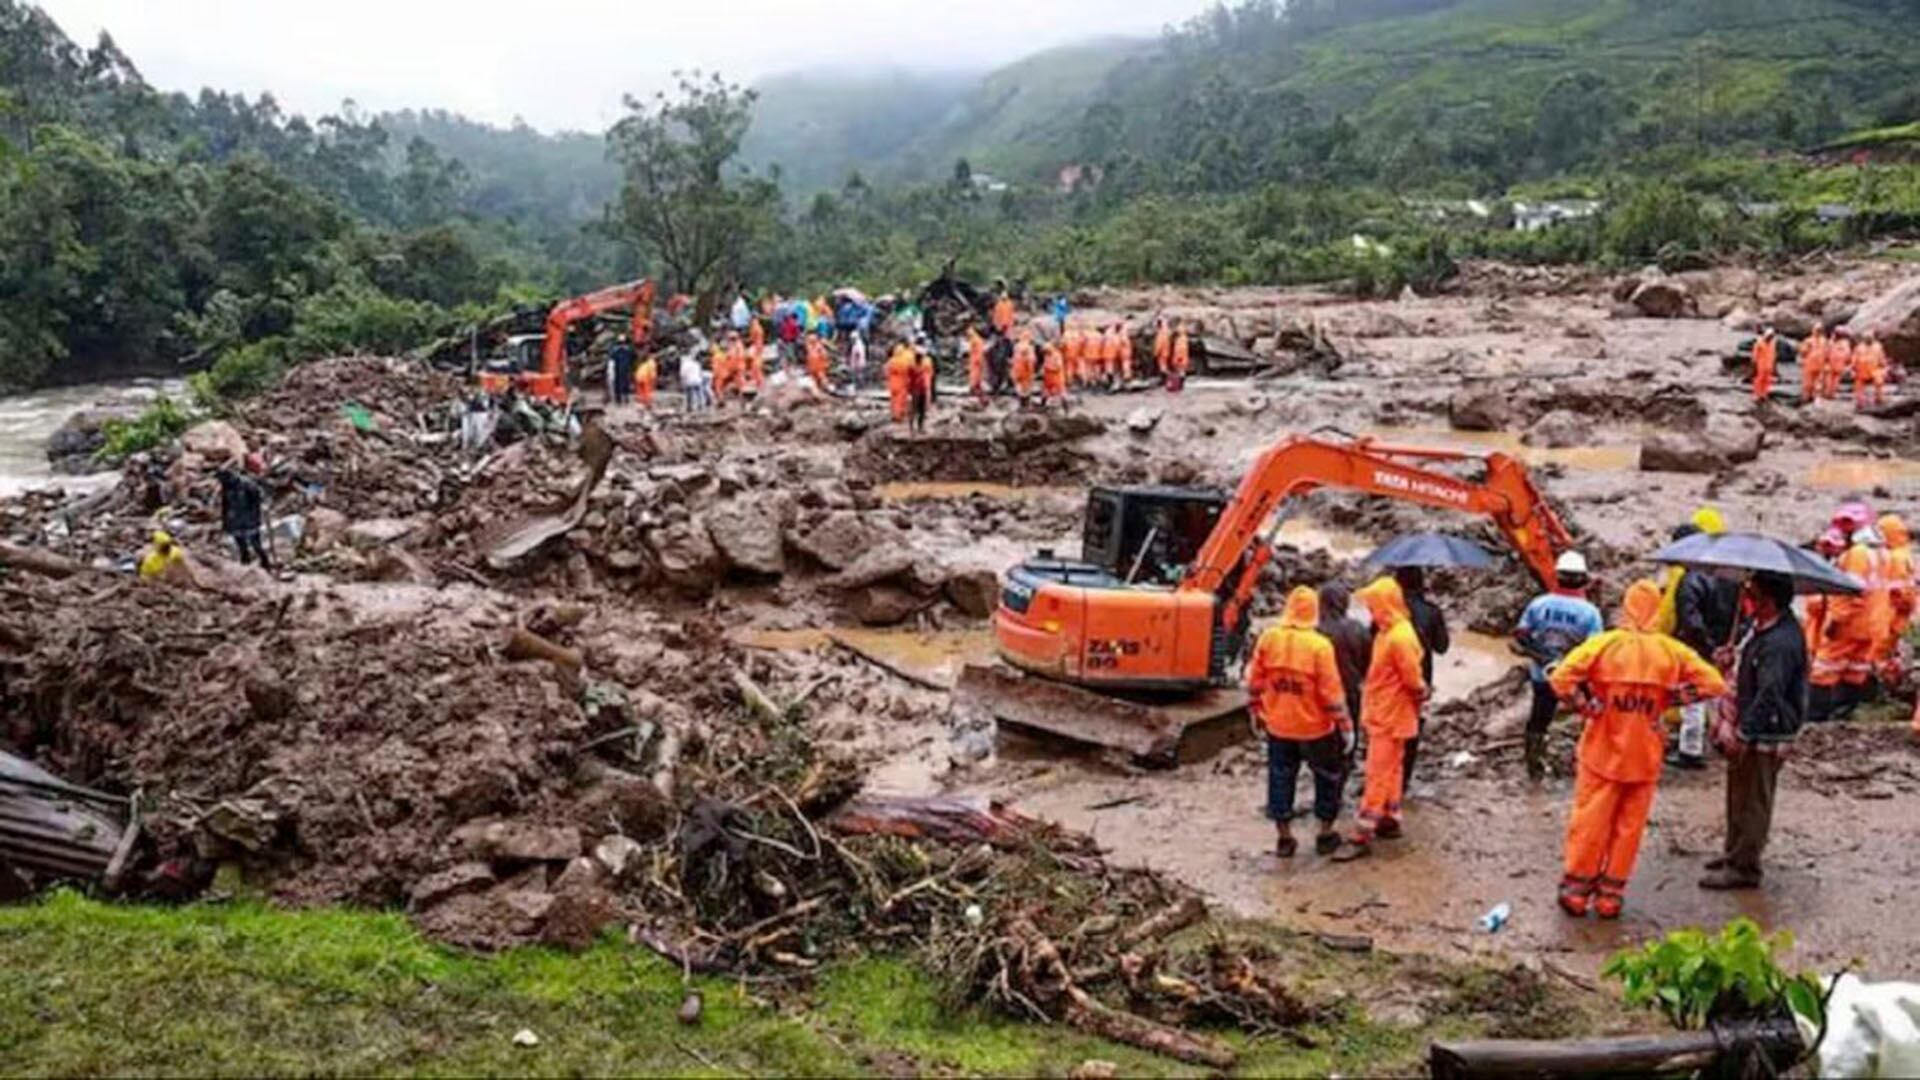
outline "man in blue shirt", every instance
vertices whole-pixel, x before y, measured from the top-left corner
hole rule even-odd
[[[1558,711],[1558,701],[1547,680],[1551,670],[1574,647],[1605,628],[1600,611],[1584,597],[1590,581],[1587,562],[1579,552],[1567,552],[1556,563],[1556,588],[1532,600],[1522,614],[1514,634],[1521,651],[1531,659],[1532,706],[1525,735],[1525,765],[1530,780],[1539,781],[1546,775],[1544,757],[1548,727]]]

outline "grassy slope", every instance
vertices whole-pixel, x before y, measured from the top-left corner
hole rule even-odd
[[[755,85],[761,96],[742,148],[742,158],[756,167],[779,164],[788,193],[803,196],[814,191],[839,188],[853,169],[873,175],[876,163],[896,160],[904,147],[950,112],[980,79],[979,74],[929,73],[897,70],[846,75],[831,71],[801,72],[771,77]]]
[[[978,1074],[1061,1075],[1088,1057],[1114,1061],[1124,1075],[1190,1075],[1197,1070],[1059,1029],[1020,1024],[944,1004],[931,981],[903,960],[870,959],[832,967],[804,1000],[786,996],[778,1009],[724,980],[698,980],[706,1000],[705,1021],[693,1028],[675,1022],[683,990],[679,972],[651,954],[611,941],[579,956],[528,948],[492,958],[459,954],[425,942],[397,915],[327,911],[285,912],[250,906],[116,907],[61,893],[35,905],[0,909],[0,1072],[15,1074],[509,1073],[845,1075],[899,1070]],[[1391,1030],[1358,1020],[1311,1030],[1319,1048],[1304,1051],[1283,1040],[1247,1046],[1243,1074],[1405,1071],[1420,1062],[1426,1036],[1484,1031],[1485,1019],[1442,1009],[1426,1031]],[[1304,947],[1295,939],[1303,980],[1354,993],[1439,977],[1460,1001],[1504,993],[1477,974],[1406,968],[1391,956],[1352,957]],[[1543,999],[1533,1011],[1566,1023],[1563,1004]],[[537,1048],[516,1047],[511,1038],[524,1027],[541,1037]]]

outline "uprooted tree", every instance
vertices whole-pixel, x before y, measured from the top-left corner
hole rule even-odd
[[[658,261],[672,287],[702,299],[702,318],[710,292],[737,274],[751,239],[777,225],[780,195],[776,180],[756,175],[735,160],[751,119],[756,92],[725,81],[719,75],[679,74],[676,96],[659,93],[648,103],[629,95],[624,101],[629,113],[608,131],[609,155],[623,167],[623,187],[610,213],[611,225],[648,257]]]

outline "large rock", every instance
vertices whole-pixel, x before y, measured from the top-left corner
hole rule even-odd
[[[829,570],[842,570],[852,565],[874,544],[873,531],[858,514],[846,509],[828,512],[818,523],[803,531],[796,530],[788,537],[788,543],[798,552]]]
[[[1569,410],[1555,410],[1543,416],[1531,426],[1523,436],[1522,441],[1527,445],[1554,448],[1562,448],[1582,445],[1593,441],[1593,421]]]
[[[690,591],[708,591],[716,586],[724,572],[725,563],[703,520],[692,518],[654,531],[648,535],[648,544],[663,577],[673,586]]]
[[[189,429],[180,437],[185,450],[217,463],[225,460],[238,461],[248,452],[245,440],[233,426],[225,421],[214,420],[204,422]]]
[[[1641,444],[1639,466],[1642,471],[1706,474],[1720,472],[1734,465],[1753,461],[1758,457],[1764,444],[1765,430],[1761,425],[1747,418],[1724,414],[1713,414],[1702,429],[1658,432],[1647,437]]]
[[[1909,366],[1920,366],[1920,276],[1916,276],[1868,302],[1855,313],[1848,325],[1856,337],[1870,331],[1878,336],[1893,359]]]
[[[904,588],[889,584],[872,584],[856,590],[849,597],[848,606],[850,611],[861,623],[871,626],[891,626],[902,622],[929,606],[930,601]]]
[[[401,539],[418,529],[422,523],[419,519],[374,518],[351,523],[345,530],[345,539],[351,546],[364,550],[372,550]]]
[[[106,439],[105,426],[108,421],[128,418],[127,412],[108,409],[84,409],[72,414],[48,436],[45,452],[50,462],[63,463],[69,459],[87,460],[104,446]]]
[[[992,614],[999,596],[999,578],[992,570],[984,568],[968,568],[953,571],[943,583],[942,590],[947,599],[964,614],[976,618],[984,618]]]
[[[762,576],[778,577],[786,571],[778,505],[775,499],[764,496],[756,498],[733,498],[711,508],[704,517],[708,533],[719,552],[732,567]]]
[[[1448,402],[1449,423],[1454,430],[1489,432],[1505,431],[1512,419],[1513,411],[1509,399],[1503,391],[1489,388],[1459,390]]]
[[[543,826],[521,821],[495,821],[484,823],[471,823],[455,830],[454,840],[478,858],[523,861],[569,862],[582,854],[580,831],[571,827]]]
[[[917,562],[924,557],[920,554],[897,544],[871,548],[843,571],[823,583],[827,588],[841,590],[856,590],[878,583],[906,577],[912,574]]]
[[[1125,421],[1127,429],[1132,433],[1144,435],[1152,432],[1165,415],[1165,410],[1157,407],[1142,406],[1130,411]]]
[[[1629,301],[1635,309],[1644,315],[1655,318],[1675,318],[1697,312],[1697,307],[1694,297],[1684,283],[1674,279],[1662,277],[1642,281],[1632,292]]]

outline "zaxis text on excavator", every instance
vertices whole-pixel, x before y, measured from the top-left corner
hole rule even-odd
[[[547,313],[542,336],[524,341],[525,346],[538,339],[540,346],[537,358],[515,347],[502,365],[479,372],[479,388],[490,394],[503,394],[511,387],[528,396],[562,406],[570,399],[566,375],[568,334],[575,323],[602,314],[630,308],[630,336],[636,350],[644,348],[650,335],[655,287],[653,281],[644,279],[610,287],[559,302]]]
[[[1297,499],[1322,488],[1357,491],[1490,518],[1539,581],[1551,584],[1557,554],[1571,547],[1571,536],[1518,461],[1507,455],[1302,437],[1290,437],[1262,453],[1229,500],[1207,490],[1172,488],[1094,488],[1088,501],[1081,559],[1069,562],[1044,551],[1007,573],[993,621],[998,653],[1009,666],[969,666],[955,694],[960,708],[979,708],[1004,721],[1164,761],[1175,755],[1186,729],[1243,710],[1245,699],[1235,683],[1248,644],[1250,605],[1278,528]],[[1424,466],[1429,463],[1480,461],[1485,475],[1468,481]]]

